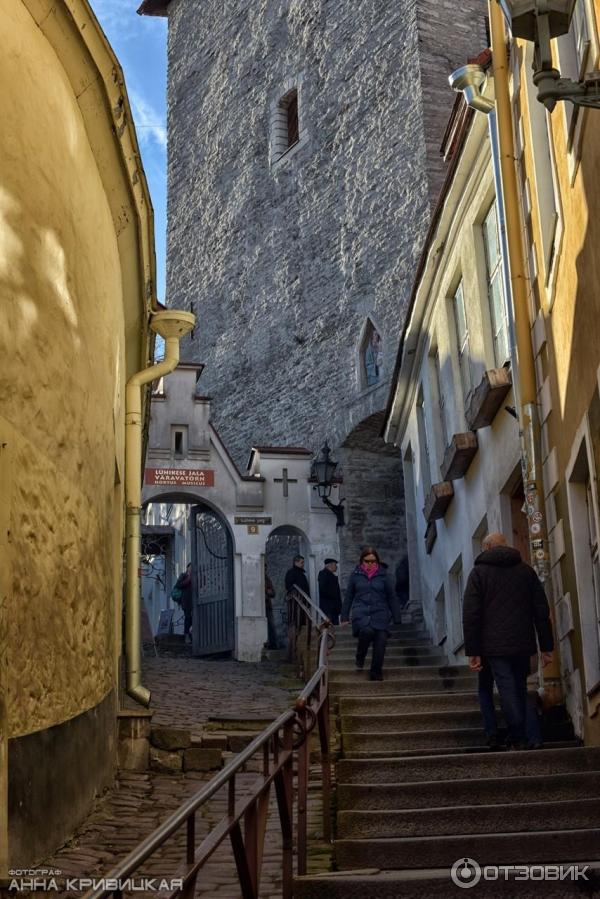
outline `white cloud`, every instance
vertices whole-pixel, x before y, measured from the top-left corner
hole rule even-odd
[[[164,149],[167,143],[167,136],[165,123],[150,102],[136,91],[132,89],[128,92],[136,128],[142,146],[154,143]]]

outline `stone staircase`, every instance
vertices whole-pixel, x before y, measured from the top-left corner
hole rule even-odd
[[[349,629],[336,629],[337,644],[330,658],[330,687],[333,707],[337,708],[341,752],[336,768],[337,796],[337,833],[334,848],[334,872],[295,879],[294,896],[303,899],[392,899],[396,897],[447,897],[464,895],[465,881],[458,887],[451,879],[452,866],[464,858],[475,860],[479,865],[592,864],[585,878],[534,882],[509,878],[490,881],[485,873],[471,895],[477,898],[497,896],[600,896],[597,861],[600,857],[600,747],[583,748],[574,738],[569,722],[559,720],[544,729],[545,746],[542,750],[492,752],[486,749],[476,692],[476,677],[463,666],[450,666],[439,648],[431,645],[419,619],[396,627],[387,647],[383,682],[370,682],[367,671],[354,670],[355,642]]]

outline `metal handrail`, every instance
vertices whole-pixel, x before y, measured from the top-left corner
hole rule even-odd
[[[305,606],[304,610],[315,626],[319,628],[318,620],[322,627],[327,621],[329,627],[332,623],[328,617],[312,600],[308,594],[295,584],[288,592],[288,595],[295,592],[299,595],[296,599],[300,607]]]
[[[299,594],[295,599],[309,634],[314,626],[319,632],[319,648],[317,669],[295,701],[294,707],[284,712],[258,735],[200,790],[165,821],[124,859],[113,868],[97,887],[87,892],[82,899],[122,899],[126,887],[122,886],[177,830],[187,825],[186,858],[176,873],[176,879],[182,882],[165,895],[173,899],[193,899],[199,871],[225,839],[230,836],[243,899],[258,899],[264,841],[271,785],[275,787],[282,837],[282,898],[291,899],[293,874],[293,794],[294,756],[297,764],[297,874],[306,874],[307,848],[307,809],[310,751],[308,737],[317,724],[320,739],[323,809],[323,834],[326,841],[331,841],[330,802],[331,768],[329,750],[328,653],[335,640],[327,619],[304,592],[295,587]],[[229,788],[228,812],[197,847],[195,836],[195,815],[202,806],[227,784]],[[236,799],[235,786],[236,774],[262,749],[263,769],[250,794]],[[319,618],[325,619],[320,626],[315,623]]]

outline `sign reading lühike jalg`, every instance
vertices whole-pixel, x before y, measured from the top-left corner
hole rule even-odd
[[[149,485],[208,487],[214,486],[214,470],[200,469],[145,468],[145,482]]]

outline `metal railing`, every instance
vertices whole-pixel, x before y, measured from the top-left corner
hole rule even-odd
[[[175,887],[160,893],[166,899],[190,899],[194,896],[201,870],[220,845],[229,837],[243,899],[258,899],[265,837],[268,822],[271,787],[275,790],[282,843],[282,898],[291,899],[296,854],[296,874],[306,874],[308,839],[308,796],[310,761],[309,736],[317,727],[320,747],[323,812],[323,839],[331,842],[330,792],[331,784],[328,677],[328,654],[335,642],[330,623],[305,593],[294,587],[287,599],[300,610],[294,619],[300,630],[317,631],[319,640],[316,670],[290,709],[283,713],[200,790],[174,813],[103,878],[98,888],[86,893],[82,899],[122,899],[127,893],[127,882],[139,878],[140,868],[180,829],[185,828],[185,855],[176,871],[169,876]],[[199,844],[196,834],[196,820],[199,810],[225,785],[228,789],[227,813]],[[253,757],[260,753],[262,757],[262,771],[250,790],[241,794],[236,788],[236,777]],[[294,793],[296,793],[296,838],[294,842]],[[296,788],[294,792],[294,760],[297,768]],[[170,879],[162,873],[161,881]]]

